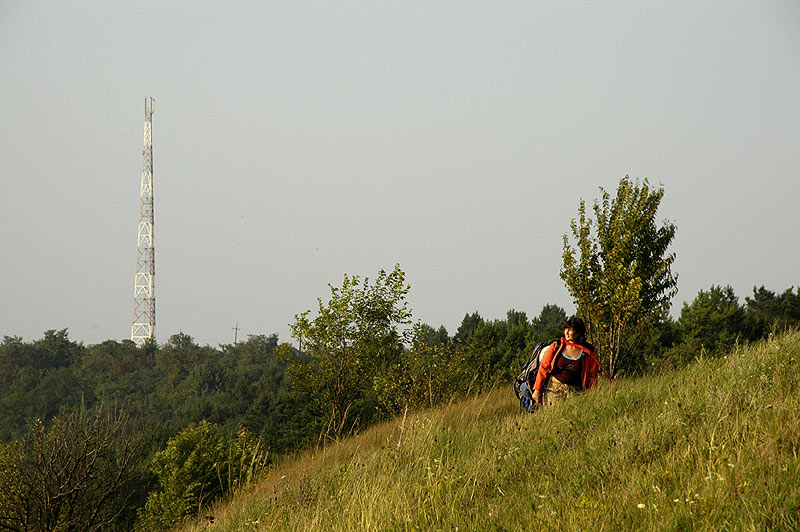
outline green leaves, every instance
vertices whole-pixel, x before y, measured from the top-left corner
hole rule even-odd
[[[615,199],[601,188],[602,201],[593,203],[594,221],[587,216],[585,202],[581,200],[578,211],[578,221],[572,220],[570,226],[575,248],[566,233],[563,237],[564,248],[562,268],[560,274],[574,300],[579,312],[587,322],[592,339],[609,362],[610,370],[613,375],[624,366],[636,365],[633,358],[638,356],[631,347],[636,344],[638,337],[647,325],[665,316],[672,298],[677,292],[677,276],[670,271],[676,256],[667,252],[676,231],[675,225],[667,221],[660,226],[656,225],[655,217],[664,192],[662,188],[652,189],[647,180],[633,183],[627,176],[620,181]]]
[[[370,284],[369,279],[345,274],[341,288],[330,285],[331,296],[327,303],[319,299],[317,315],[312,320],[310,309],[296,316],[294,324],[290,325],[292,336],[298,340],[302,351],[310,360],[291,358],[287,373],[295,388],[311,397],[321,413],[328,419],[327,434],[337,437],[353,422],[350,409],[372,389],[373,379],[380,368],[393,360],[402,349],[411,321],[411,313],[405,299],[410,289],[398,264],[391,273],[380,270],[374,283]]]
[[[155,455],[152,461],[152,467],[160,482],[160,489],[150,494],[137,527],[140,530],[166,530],[172,528],[187,516],[195,514],[222,495],[230,495],[238,488],[246,484],[267,464],[268,454],[256,439],[245,430],[240,430],[236,436],[228,440],[223,437],[215,424],[203,421],[195,425],[191,425],[169,440],[166,448]]]
[[[396,415],[402,413],[406,407],[417,408],[429,408],[448,401],[454,397],[463,397],[473,377],[474,367],[469,364],[463,346],[450,342],[446,336],[436,341],[430,327],[420,324],[415,327],[413,347],[402,354],[398,363],[376,375],[375,384],[382,406],[388,413]]]
[[[729,349],[738,341],[744,341],[749,339],[745,324],[746,319],[744,307],[740,306],[731,286],[721,287],[714,285],[707,291],[701,289],[691,304],[684,303],[679,320],[684,337],[684,345],[698,353],[702,348],[711,351]]]

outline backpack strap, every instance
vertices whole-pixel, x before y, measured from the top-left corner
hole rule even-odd
[[[547,374],[548,379],[551,374],[555,371],[557,358],[562,355],[567,344],[567,341],[563,338],[555,341],[551,345],[556,344],[556,351],[553,356],[551,360],[551,369]]]
[[[600,363],[593,351],[586,347],[581,345],[570,342],[565,339],[562,339],[565,344],[579,348],[592,358],[598,366],[604,375],[608,378],[609,382],[613,384],[613,380],[608,373],[603,367]]]

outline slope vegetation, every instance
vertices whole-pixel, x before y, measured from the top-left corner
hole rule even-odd
[[[328,531],[375,530],[592,530],[800,530],[800,333],[794,331],[756,345],[735,349],[723,358],[698,360],[680,371],[603,385],[558,407],[527,414],[520,412],[509,388],[384,423],[343,442],[298,455],[281,464],[237,497],[203,513],[206,517],[188,526],[188,530],[240,531],[295,530]]]

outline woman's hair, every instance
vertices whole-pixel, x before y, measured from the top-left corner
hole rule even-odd
[[[565,328],[569,328],[575,331],[575,332],[579,338],[584,339],[586,338],[586,327],[584,321],[580,318],[576,316],[571,316],[565,320],[564,325]]]

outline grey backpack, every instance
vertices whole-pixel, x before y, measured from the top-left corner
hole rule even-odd
[[[541,342],[536,344],[528,361],[522,368],[513,385],[514,392],[520,403],[521,408],[529,412],[533,411],[536,405],[532,399],[533,388],[541,361],[542,355],[546,348],[555,342]]]

